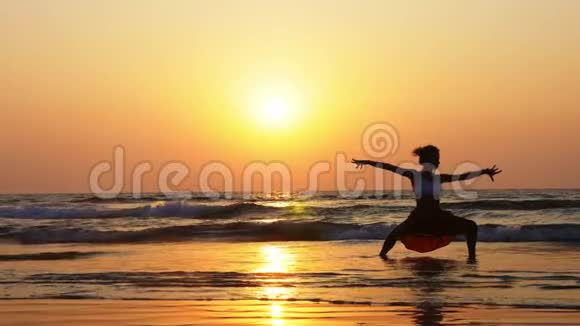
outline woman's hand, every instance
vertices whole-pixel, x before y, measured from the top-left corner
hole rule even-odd
[[[362,169],[365,164],[368,164],[369,161],[367,160],[360,160],[352,159],[352,163],[356,165],[356,168],[361,169]]]
[[[502,172],[502,170],[499,170],[495,165],[491,168],[483,169],[482,172],[482,174],[488,175],[492,181],[493,183],[494,181],[494,176]]]

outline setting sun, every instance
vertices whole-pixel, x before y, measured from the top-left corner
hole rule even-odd
[[[271,128],[279,128],[288,126],[297,119],[298,110],[299,108],[298,97],[295,91],[288,87],[265,87],[256,91],[252,101],[251,106],[254,111],[254,118],[258,121],[261,126]]]
[[[289,118],[290,110],[290,106],[288,100],[278,96],[271,96],[263,99],[259,109],[260,109],[261,118],[265,121],[263,122],[278,124],[282,123]]]

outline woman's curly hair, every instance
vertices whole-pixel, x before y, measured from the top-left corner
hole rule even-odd
[[[414,155],[419,157],[419,162],[420,164],[427,163],[431,163],[437,165],[439,164],[439,150],[436,146],[432,145],[425,145],[427,146],[422,146],[417,148],[412,151]]]

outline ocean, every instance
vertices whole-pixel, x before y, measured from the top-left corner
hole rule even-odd
[[[27,244],[70,243],[125,243],[210,240],[217,241],[302,241],[381,240],[395,226],[408,216],[414,205],[413,193],[404,193],[396,199],[394,194],[388,193],[377,195],[373,191],[349,198],[329,191],[304,198],[299,195],[266,197],[256,195],[250,199],[243,200],[236,194],[231,200],[212,200],[196,194],[190,199],[168,198],[160,194],[145,194],[138,200],[127,194],[115,199],[100,199],[91,195],[4,195],[0,197],[0,239]],[[479,240],[486,242],[580,242],[580,191],[570,190],[526,191],[522,190],[503,191],[478,191],[478,200],[463,200],[449,192],[443,195],[442,208],[452,211],[459,216],[474,220],[479,226]]]
[[[442,315],[444,308],[472,306],[580,311],[580,190],[478,190],[478,199],[464,200],[447,191],[442,198],[443,207],[459,216],[474,220],[479,226],[478,263],[468,263],[465,242],[459,237],[449,246],[428,254],[411,253],[398,243],[386,261],[377,256],[384,239],[390,230],[408,216],[414,205],[412,193],[378,195],[372,192],[349,196],[324,191],[307,197],[301,195],[253,196],[249,200],[235,194],[232,199],[210,199],[196,193],[190,198],[167,198],[160,194],[146,194],[138,199],[126,195],[113,199],[100,199],[89,194],[0,195],[0,299],[179,300],[272,300],[389,306],[421,306],[419,312]]]

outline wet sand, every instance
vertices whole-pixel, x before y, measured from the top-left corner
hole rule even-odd
[[[414,307],[361,305],[276,301],[134,301],[109,300],[5,300],[0,305],[0,325],[264,325],[283,326],[300,325],[436,325],[440,324],[453,325],[578,325],[580,321],[580,312],[567,310],[499,309],[487,307],[436,307],[423,302]]]
[[[456,242],[429,255],[414,254],[397,245],[388,261],[378,258],[375,253],[381,242],[353,242],[216,243],[212,242],[118,245],[74,244],[34,245],[2,244],[2,253],[0,288],[0,325],[348,325],[580,325],[579,281],[577,248],[575,244],[526,243],[483,243],[479,245],[480,259],[475,265],[465,261],[465,243]]]

